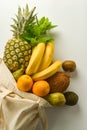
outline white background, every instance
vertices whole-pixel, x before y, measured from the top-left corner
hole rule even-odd
[[[44,16],[49,17],[53,24],[57,24],[58,26],[55,30],[54,28],[52,32],[55,37],[55,58],[63,60],[67,59],[71,59],[76,61],[77,67],[77,71],[76,73],[71,80],[71,83],[69,89],[75,92],[79,95],[79,101],[77,105],[72,107],[68,106],[59,107],[55,108],[47,108],[46,110],[48,121],[49,126],[49,130],[87,130],[87,91],[87,41],[87,1],[85,0],[0,0],[0,57],[4,56],[3,55],[4,47],[8,39],[10,39],[12,36],[10,25],[12,24],[12,19],[10,18],[14,17],[17,12],[17,10],[18,6],[25,7],[26,3],[28,3],[30,8],[30,9],[35,6],[36,6],[36,13],[37,11],[39,17]],[[38,126],[37,130],[41,130],[41,126]]]

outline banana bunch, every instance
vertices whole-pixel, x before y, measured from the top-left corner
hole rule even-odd
[[[53,63],[52,64],[54,52],[54,44],[53,42],[43,43],[44,42],[37,44],[34,48],[32,54],[28,65],[26,70],[26,74],[31,75],[33,80],[35,81],[39,80],[46,79],[54,74],[61,68],[62,64],[62,62],[60,61],[56,61]]]

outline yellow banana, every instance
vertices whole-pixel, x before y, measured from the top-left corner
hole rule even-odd
[[[54,50],[54,43],[50,42],[49,41],[46,45],[46,47],[42,60],[38,71],[40,71],[46,69],[51,63],[53,58]]]
[[[26,70],[26,74],[31,75],[37,72],[38,69],[40,65],[42,57],[43,57],[45,49],[45,43],[40,43],[36,45],[33,50],[29,63]]]
[[[42,71],[38,72],[33,75],[32,74],[32,78],[34,81],[46,79],[53,75],[54,74],[61,68],[62,64],[62,62],[60,61],[56,61],[47,68]]]

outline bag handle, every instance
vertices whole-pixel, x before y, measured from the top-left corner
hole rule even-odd
[[[0,99],[4,98],[5,97],[11,93],[13,92],[11,91],[10,91],[7,89],[6,89],[0,85]]]

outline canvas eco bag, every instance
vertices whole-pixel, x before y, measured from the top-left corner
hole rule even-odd
[[[42,124],[42,129],[44,130],[48,130],[47,120],[45,111],[45,107],[49,107],[51,106],[47,101],[42,98],[35,95],[31,93],[23,92],[17,89],[16,82],[13,76],[9,70],[6,66],[2,59],[0,59],[0,130],[36,130],[36,127],[40,119]]]

